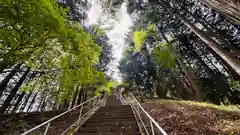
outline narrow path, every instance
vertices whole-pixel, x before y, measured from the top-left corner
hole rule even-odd
[[[110,96],[109,97],[107,101],[105,106],[122,106],[122,105],[119,99],[118,100],[116,95],[112,95]]]
[[[116,95],[110,95],[106,103],[106,106],[100,107],[98,111],[82,125],[79,129],[75,134],[76,135],[140,135],[137,123],[133,113],[130,105],[122,105],[120,101],[117,97]]]

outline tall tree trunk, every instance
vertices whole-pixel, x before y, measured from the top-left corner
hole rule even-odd
[[[0,114],[2,114],[6,111],[7,107],[8,107],[15,96],[20,87],[23,83],[27,76],[30,70],[28,67],[27,69],[22,76],[18,82],[10,92],[10,93],[7,98],[4,102],[0,109]]]
[[[41,112],[43,105],[45,102],[46,96],[45,95],[41,95],[41,99],[37,109],[37,111],[40,111]]]
[[[83,101],[84,103],[87,99],[87,92],[84,92],[84,97]]]
[[[186,76],[186,74],[183,70],[179,63],[177,62],[176,61],[177,65],[177,66],[182,76],[183,74],[183,77],[180,77],[178,78],[180,82],[184,87],[187,91],[188,89],[187,93],[189,93],[191,95],[195,94],[195,91],[191,84],[190,80],[189,82],[190,79],[193,80],[193,79],[189,78],[189,76]],[[191,99],[193,99],[192,97]]]
[[[35,94],[32,99],[28,107],[27,111],[28,113],[31,109],[33,104],[35,103],[35,99],[36,99],[38,93],[35,93]]]
[[[160,79],[158,78],[156,78],[154,82],[155,83],[156,93],[159,99],[160,98],[166,98],[166,95],[164,89],[160,83]]]
[[[186,90],[188,90],[187,93],[191,94],[195,93],[191,85],[189,85],[185,78],[181,78],[179,79],[181,83]]]
[[[77,87],[73,95],[72,103],[71,104],[71,108],[73,108],[75,104],[78,92],[79,88],[80,87]]]
[[[32,95],[32,92],[30,92],[26,98],[23,104],[20,109],[20,112],[23,112],[29,100],[31,95]]]
[[[188,21],[181,15],[179,14],[175,14],[178,18],[180,20],[203,41],[217,54],[229,65],[229,67],[233,69],[236,73],[235,72],[235,77],[240,78],[239,73],[240,75],[240,60],[232,53],[230,51],[223,48],[213,40],[206,35],[205,34],[205,33],[200,30],[195,26],[193,25]]]
[[[54,110],[58,110],[59,108],[58,96],[58,92],[55,96],[55,99],[54,104],[52,109]]]
[[[201,100],[202,96],[201,91],[198,86],[196,80],[197,82],[197,78],[194,74],[194,73],[191,72],[188,68],[184,66],[182,62],[178,59],[177,58],[177,63],[180,67],[183,72],[185,73],[187,78],[191,84],[194,90],[196,95],[196,99],[199,100]]]
[[[176,96],[177,99],[183,99],[183,92],[182,88],[184,87],[181,86],[181,82],[180,82],[178,77],[175,76],[175,74],[171,76],[171,80],[174,85],[174,88],[175,92],[174,92]]]
[[[200,55],[198,55],[194,47],[193,48],[194,44],[189,42],[189,40],[187,36],[183,35],[178,38],[186,48],[187,49],[182,49],[184,50],[183,54],[188,54],[193,58],[192,62],[193,61],[197,60],[197,63],[195,63],[199,66],[197,67],[203,67],[204,70],[200,69],[201,70],[200,73],[202,70],[202,74],[206,74],[205,73],[209,74],[213,74],[213,70],[209,68],[209,67],[206,63],[202,58]],[[194,37],[189,37],[191,39]]]
[[[220,44],[224,47],[230,49],[230,51],[239,57],[240,57],[240,49],[227,40],[220,34],[216,28],[211,25],[199,15],[198,14],[194,14],[194,15],[186,8],[184,6],[183,10],[189,13],[189,15],[197,21],[197,23],[200,23],[203,27],[204,28],[205,28],[207,35],[211,35],[209,37],[213,39],[211,40],[215,40],[218,44]],[[240,16],[240,11],[239,14]]]
[[[21,64],[17,64],[10,72],[1,82],[0,85],[0,98],[7,85],[11,78],[14,76],[18,69],[20,69]]]
[[[14,106],[14,107],[11,112],[12,113],[16,111],[19,106],[19,105],[23,98],[25,94],[25,92],[21,93],[17,100],[17,101]]]
[[[188,93],[193,94],[193,92],[194,88],[188,84],[188,81],[187,83],[185,77],[184,79],[180,77],[177,77],[180,82],[187,91],[188,89]],[[158,29],[161,31],[159,31],[163,39],[169,44],[171,44],[171,43],[161,29],[162,28]],[[184,76],[185,75],[187,74],[185,73],[184,72],[181,68],[180,64],[177,62],[178,67],[182,75],[182,72]],[[172,49],[176,56],[177,56],[176,51],[175,53],[174,49]],[[177,71],[175,70],[173,71],[177,73]]]
[[[16,102],[14,107],[12,111],[13,114],[14,110],[15,112],[18,107],[23,98],[26,93],[27,92],[22,92],[18,99],[17,98],[17,102]],[[35,77],[37,73],[38,72],[33,72],[28,79],[28,81],[29,81]]]
[[[78,91],[80,91],[78,96],[77,105],[79,105],[80,104],[83,97],[83,94],[84,86],[81,86],[80,90]]]
[[[205,51],[207,50],[204,51],[200,49],[198,48],[200,48],[199,44],[196,44],[196,45],[198,49],[194,48],[197,50],[195,51],[201,51],[201,55],[200,53],[199,56],[203,56],[208,62],[208,63],[212,64],[210,65],[212,66],[217,70],[220,72],[222,71],[220,70],[219,69],[213,62],[210,58],[205,55],[209,54]],[[221,62],[223,61],[218,61],[223,67],[225,71],[227,71],[227,67],[225,67],[225,65]]]
[[[53,96],[54,100],[53,98],[54,101],[54,103],[52,109],[53,110],[58,110],[60,105],[59,99],[60,87],[58,87],[58,89],[56,93],[55,92]]]
[[[153,60],[152,61],[150,54],[149,56],[149,52],[145,43],[142,47],[141,51],[144,55],[147,60],[148,65],[150,70],[152,71],[154,75],[153,76],[154,82],[153,82],[155,85],[156,90],[156,94],[157,94],[159,98],[166,98],[165,91],[160,82],[161,82],[160,79],[157,74],[157,71],[154,65]]]
[[[225,66],[228,66],[230,71],[232,71],[233,75],[236,79],[240,79],[240,59],[239,59],[232,53],[228,50],[223,48],[217,43],[212,39],[206,35],[203,31],[199,30],[197,27],[192,24],[181,15],[179,14],[177,10],[173,8],[167,3],[163,1],[157,1],[162,4],[162,7],[166,9],[168,11],[175,11],[174,14],[180,21],[182,21],[185,26],[186,26],[193,32],[204,42],[208,45],[208,47],[212,49],[215,53],[219,55],[223,61],[225,61],[227,65]]]
[[[69,100],[64,99],[61,109],[65,110],[68,109],[69,102],[67,101]]]
[[[201,100],[201,92],[196,82],[197,79],[195,75],[186,67],[184,65],[179,59],[180,58],[176,57],[176,61],[177,64],[179,68],[185,75],[191,84],[192,87],[195,92],[196,96],[195,94],[196,97],[194,97],[198,100]],[[180,79],[180,81],[186,89],[190,90],[191,91],[193,90],[191,89],[190,89],[189,85],[184,81]],[[160,31],[161,35],[163,38],[167,43],[171,44],[170,42],[162,31],[161,29]],[[172,49],[172,50],[175,55],[175,56],[178,56],[177,55],[174,49]]]
[[[234,45],[232,44],[218,33],[218,30],[215,29],[209,25],[208,24],[204,19],[200,17],[196,17],[194,16],[190,13],[191,16],[198,21],[200,21],[197,23],[200,23],[206,30],[205,34],[206,33],[209,33],[206,35],[211,35],[210,38],[211,36],[212,40],[214,40],[219,44],[220,44],[224,47],[230,49],[230,51],[236,55],[237,55],[238,59],[240,56],[240,49]]]
[[[79,105],[77,104],[79,97],[80,99],[79,95],[81,88],[81,86],[78,86],[77,96],[74,103],[74,107],[75,106]]]
[[[40,108],[40,112],[44,112],[46,108],[47,104],[47,97],[45,97],[42,103]]]
[[[208,6],[211,7],[216,10],[223,15],[234,21],[236,24],[240,25],[240,2],[237,0],[201,0],[201,1],[203,4]]]
[[[52,110],[57,110],[57,99],[55,99],[54,104],[52,108]]]

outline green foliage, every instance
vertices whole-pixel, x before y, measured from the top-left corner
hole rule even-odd
[[[134,52],[132,47],[128,47],[126,48],[125,48],[123,53],[122,56],[122,60],[126,59],[127,55],[130,55],[128,54]]]
[[[138,31],[134,31],[133,34],[133,39],[135,51],[139,52],[141,49],[142,44],[144,43],[145,39],[148,35],[148,32],[144,30],[140,30]]]
[[[55,2],[48,0],[33,1],[23,0],[17,0],[19,1],[11,0],[2,0],[0,3],[1,4],[0,15],[1,30],[0,31],[0,38],[2,41],[0,45],[2,49],[1,50],[2,57],[8,57],[10,61],[25,62],[25,60],[29,60],[32,56],[36,56],[41,55],[38,53],[44,50],[49,44],[53,44],[58,40],[50,40],[59,36],[60,31],[64,30],[64,20],[65,10],[62,8],[58,8]]]
[[[105,29],[99,28],[102,27],[98,24],[93,24],[91,27],[91,32],[89,33],[93,33],[95,37],[97,37],[104,36],[105,32]]]
[[[66,20],[66,9],[64,9],[53,0],[0,0],[0,59],[7,59],[9,63],[21,63],[26,66],[41,73],[38,79],[32,79],[19,90],[22,92],[28,90],[38,90],[58,91],[60,99],[69,99],[72,94],[75,86],[93,85],[97,82],[105,85],[104,89],[108,89],[109,85],[105,79],[103,73],[97,72],[94,66],[99,62],[100,49],[93,41],[93,36],[83,30],[78,23]],[[102,35],[103,31],[99,30],[97,35]],[[100,85],[95,85],[95,87],[102,86]]]
[[[171,49],[170,44],[166,43],[163,43],[155,42],[160,45],[156,46],[156,48],[155,46],[152,52],[152,56],[154,59],[156,63],[165,68],[173,68],[175,63],[176,58],[174,54]]]
[[[118,86],[117,85],[117,83],[112,81],[108,82],[106,82],[100,86],[96,88],[98,89],[95,91],[95,95],[98,96],[100,95],[100,92],[106,92],[108,95],[111,91],[111,88],[114,87]]]
[[[149,25],[148,23],[147,30],[152,31],[156,30],[155,29],[155,25],[150,23]]]
[[[235,90],[240,89],[240,81],[234,80],[233,78],[229,78],[228,81],[228,83],[231,89],[237,89]]]
[[[129,87],[131,84],[128,82],[124,82],[120,85],[124,87]]]
[[[147,27],[147,29],[142,29],[134,31],[132,37],[133,37],[132,39],[134,43],[134,47],[135,51],[139,52],[141,50],[141,46],[143,45],[145,40],[148,36],[152,36],[156,38],[158,40],[160,40],[156,33],[155,29],[155,25],[153,24],[149,24]]]
[[[29,89],[28,85],[25,85],[21,87],[20,90],[21,93],[24,92]]]

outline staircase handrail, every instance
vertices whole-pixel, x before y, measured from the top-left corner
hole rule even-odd
[[[96,96],[92,98],[72,108],[52,118],[38,125],[23,133],[20,135],[26,135],[45,125],[47,125],[46,129],[45,130],[44,135],[46,135],[51,122],[64,115],[70,112],[74,111],[78,108],[81,107],[80,114],[79,113],[79,118],[80,118],[83,105],[91,101],[96,99],[97,98],[101,96]]]
[[[151,114],[147,114],[149,113],[145,111],[145,110],[138,101],[132,93],[130,93],[131,96],[136,103],[137,105],[148,118],[150,123],[152,134],[153,135],[155,135],[155,133],[153,125],[154,124],[158,130],[163,134],[161,135],[168,135],[160,125],[149,115]],[[146,131],[148,135],[149,135],[149,134],[141,118],[139,110],[140,109],[136,110],[138,114],[138,115],[140,118],[142,125],[143,123],[144,128]],[[122,98],[123,100],[123,97]]]

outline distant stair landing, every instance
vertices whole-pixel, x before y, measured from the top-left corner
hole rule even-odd
[[[106,103],[106,106],[122,106],[122,105],[119,99],[118,100],[116,95],[112,95],[110,96],[109,97]]]
[[[130,105],[121,105],[120,101],[115,95],[111,95],[108,99],[105,107],[100,107],[98,111],[82,125],[79,129],[75,134],[76,135],[140,135],[136,120],[133,113],[132,109]]]

